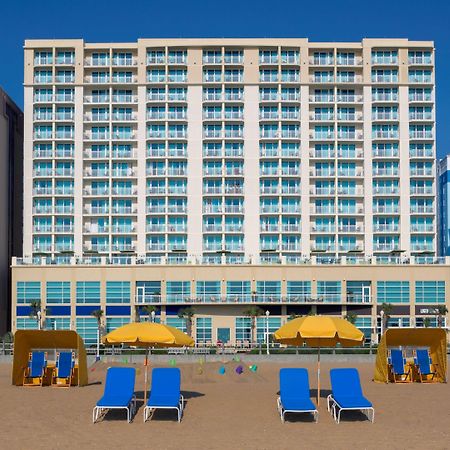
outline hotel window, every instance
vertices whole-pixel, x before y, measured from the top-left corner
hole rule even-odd
[[[57,53],[56,60],[56,64],[70,64],[68,65],[74,64],[75,57],[75,53],[72,51],[58,51]]]
[[[438,303],[445,304],[445,281],[415,281],[415,299],[416,303]]]
[[[364,333],[365,337],[365,339],[371,339],[372,327],[372,321],[371,317],[357,317],[355,321],[354,325]]]
[[[84,304],[86,303],[91,304],[100,304],[100,282],[96,281],[78,281],[76,285],[76,304]]]
[[[166,296],[167,302],[172,302],[172,303],[189,301],[191,293],[191,288],[190,281],[167,281],[166,286]]]
[[[106,333],[108,333],[120,327],[129,323],[130,323],[130,317],[119,317],[109,318],[110,317],[106,318]]]
[[[109,54],[107,53],[102,53],[94,52],[96,53],[92,53],[91,60],[91,64],[94,66],[105,66],[109,64]]]
[[[251,281],[227,281],[226,288],[227,301],[243,302],[247,302],[251,301]]]
[[[147,52],[147,64],[164,64],[165,60],[165,51],[163,50],[150,50],[148,51]]]
[[[16,286],[17,290],[16,294],[17,296],[17,303],[24,304],[29,304],[33,301],[41,301],[41,282],[29,282],[31,281],[25,282],[19,281]]]
[[[214,302],[220,300],[221,294],[221,285],[220,281],[196,281],[196,295],[197,299],[203,302]]]
[[[395,50],[373,50],[372,53],[372,64],[398,64],[398,52]]]
[[[106,281],[106,303],[130,303],[130,282],[126,281]]]
[[[256,317],[256,342],[263,343],[267,342],[267,337],[266,335],[268,330],[269,336],[269,340],[272,335],[281,325],[281,317]]]
[[[341,281],[317,281],[317,296],[319,301],[328,302],[342,302]]]
[[[370,281],[347,281],[346,286],[346,290],[347,302],[352,303],[365,303],[371,301],[370,295],[371,283]]]
[[[281,281],[256,281],[256,293],[258,300],[263,301],[280,301],[281,291]]]
[[[377,281],[377,304],[388,303],[409,303],[410,299],[410,289],[408,281]]]
[[[85,345],[92,345],[96,344],[97,340],[97,334],[98,326],[97,319],[92,317],[85,318],[83,317],[76,317],[76,329],[77,333],[81,336],[84,341]]]
[[[32,318],[18,318],[20,317],[16,318],[16,328],[19,329],[33,329],[37,330],[38,328],[38,324],[36,319]]]
[[[46,329],[55,330],[69,330],[71,329],[70,322],[70,318],[52,317],[47,316],[45,320],[45,327]],[[51,315],[51,311],[50,309],[50,313]]]
[[[304,302],[311,298],[311,281],[287,281],[287,296],[288,302]]]
[[[236,344],[238,340],[239,341],[245,341],[250,342],[252,337],[251,336],[252,332],[251,327],[251,323],[252,319],[249,317],[235,317],[235,336]]]
[[[52,51],[35,51],[34,54],[34,64],[37,65],[43,65],[52,64],[53,60],[53,58]]]
[[[436,328],[440,325],[438,325],[438,321],[436,316],[427,316],[425,317],[416,317],[415,321],[416,327],[420,328],[425,327],[425,323],[429,328]],[[443,322],[443,326],[445,329],[447,320],[448,319],[444,318]],[[425,322],[425,319],[429,319],[427,321],[428,323]],[[430,312],[427,313],[430,314]]]
[[[212,341],[212,318],[208,317],[203,318],[196,318],[196,343],[206,343]]]
[[[46,300],[47,304],[70,304],[71,297],[70,286],[70,281],[58,282],[54,281],[52,282],[46,282]]]
[[[167,317],[166,320],[166,325],[174,327],[185,333],[187,332],[186,319],[182,318],[174,317]]]

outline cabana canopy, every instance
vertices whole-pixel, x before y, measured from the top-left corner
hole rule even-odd
[[[12,384],[18,386],[23,385],[23,371],[28,363],[29,354],[32,350],[39,349],[68,349],[77,350],[78,365],[76,367],[75,376],[75,380],[78,386],[84,386],[88,384],[87,360],[83,339],[74,331],[70,330],[17,330],[14,336],[14,354],[12,374]]]
[[[388,383],[388,348],[401,346],[406,347],[426,347],[430,349],[430,355],[433,363],[437,365],[437,377],[440,382],[446,382],[447,374],[446,337],[446,330],[439,328],[393,328],[386,331],[379,344],[377,353],[374,378],[374,381]]]

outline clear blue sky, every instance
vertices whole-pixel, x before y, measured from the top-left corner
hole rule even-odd
[[[133,41],[140,37],[305,37],[312,41],[358,41],[365,37],[399,37],[414,40],[434,40],[436,49],[437,120],[437,151],[439,157],[450,152],[450,0],[388,0],[322,0],[318,1],[296,0],[267,1],[263,0],[164,0],[0,0],[0,84],[19,105],[23,107],[23,40],[34,38],[80,38],[92,42]]]

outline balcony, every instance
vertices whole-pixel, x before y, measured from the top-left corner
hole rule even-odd
[[[373,231],[377,233],[397,233],[400,231],[400,227],[398,223],[374,223],[373,227]]]
[[[410,213],[413,214],[434,214],[434,208],[433,206],[419,205],[411,205],[410,208]]]
[[[435,228],[433,224],[411,224],[410,227],[411,232],[416,233],[433,233],[435,232]]]
[[[398,102],[398,94],[396,93],[382,93],[376,92],[372,94],[372,101],[375,102]]]
[[[312,103],[333,103],[334,101],[334,95],[310,95],[309,97],[309,101]]]
[[[125,94],[126,95],[119,94],[121,95],[115,94],[113,94],[111,98],[113,103],[137,103],[138,98],[137,95],[131,95]]]
[[[429,168],[417,168],[411,167],[410,170],[410,176],[415,177],[425,176],[426,177],[430,177],[434,176],[434,173],[431,167]]]
[[[117,57],[113,56],[112,61],[112,65],[115,66],[124,66],[128,67],[137,66],[137,60],[133,57]]]
[[[327,57],[312,57],[309,59],[309,63],[310,65],[323,66],[329,66],[334,65],[334,58],[331,56]]]
[[[413,195],[434,195],[434,190],[432,186],[411,186],[410,190],[410,194]]]
[[[374,205],[373,209],[373,213],[378,214],[399,214],[400,208],[399,210],[399,206],[395,205],[394,206],[390,205]]]

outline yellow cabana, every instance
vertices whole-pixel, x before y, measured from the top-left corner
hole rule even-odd
[[[430,355],[434,364],[437,364],[438,381],[442,382],[446,382],[447,366],[446,343],[446,330],[439,328],[393,328],[386,331],[382,337],[378,347],[375,369],[374,381],[386,383],[389,381],[388,360],[388,349],[391,347],[428,347],[430,350]]]
[[[79,386],[84,386],[88,384],[87,359],[83,340],[75,331],[69,330],[17,330],[14,336],[14,354],[12,374],[12,384],[18,386],[23,385],[23,373],[28,363],[29,354],[32,350],[43,349],[69,349],[76,350],[78,363],[75,367],[75,372],[73,382]]]

